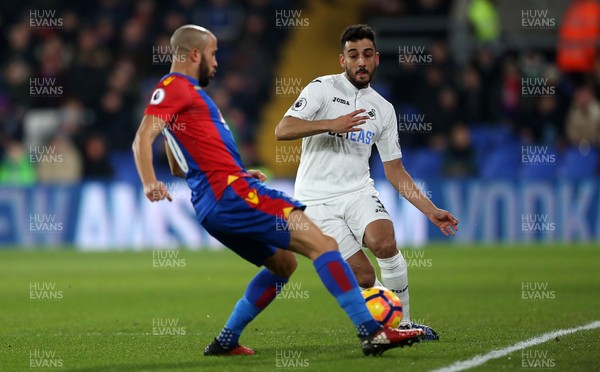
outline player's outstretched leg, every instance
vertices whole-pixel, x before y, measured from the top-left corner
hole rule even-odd
[[[383,284],[379,281],[377,277],[373,266],[370,260],[366,254],[365,254],[362,249],[357,252],[351,256],[346,259],[346,261],[351,268],[356,278],[361,289],[361,291],[368,288],[379,286],[383,286]]]
[[[291,239],[289,249],[305,256],[311,259],[318,274],[326,288],[335,298],[354,324],[357,329],[364,355],[377,355],[390,348],[406,346],[420,341],[423,331],[419,329],[401,330],[386,328],[377,323],[368,310],[359,289],[358,284],[350,268],[337,249],[337,244],[334,239],[323,234],[315,224],[301,211],[295,210],[290,215],[290,221]]]
[[[371,222],[366,228],[364,235],[364,243],[375,255],[380,268],[382,281],[384,286],[394,292],[399,298],[402,304],[403,310],[403,318],[399,329],[408,329],[417,328],[422,329],[425,333],[422,340],[429,341],[439,340],[439,337],[435,331],[428,326],[412,322],[410,316],[410,301],[408,281],[408,272],[407,263],[402,254],[397,248],[394,233],[393,225],[391,221],[386,219],[382,219]]]
[[[266,260],[265,267],[252,279],[247,288],[243,297],[237,302],[229,319],[219,335],[204,349],[204,355],[250,355],[255,354],[253,350],[239,344],[239,339],[241,334],[244,329],[267,305],[271,303],[276,296],[282,289],[295,269],[297,264],[294,254],[288,251],[281,250],[277,250],[274,255]]]

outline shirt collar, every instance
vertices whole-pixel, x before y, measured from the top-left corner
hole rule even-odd
[[[191,84],[195,86],[199,86],[199,84],[198,80],[190,76],[182,74],[183,73],[173,72],[167,75],[176,75],[184,78],[188,80]]]
[[[339,74],[344,85],[346,87],[356,94],[357,93],[362,92],[362,94],[366,93],[370,88],[370,83],[365,88],[361,89],[359,89],[352,84],[348,79],[345,74],[346,73],[343,73]]]

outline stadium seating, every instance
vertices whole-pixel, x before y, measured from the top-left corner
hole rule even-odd
[[[556,179],[557,174],[557,170],[555,165],[551,164],[544,164],[537,163],[531,164],[523,165],[520,170],[519,174],[522,179],[527,180],[551,180]]]
[[[557,165],[560,159],[558,150],[553,146],[547,146],[547,153],[553,155],[554,155],[555,161],[553,162],[538,162],[528,163],[522,164],[520,170],[519,175],[521,179],[526,180],[552,180],[556,179],[557,175]]]
[[[581,179],[595,176],[598,168],[598,158],[599,154],[597,149],[590,149],[590,151],[587,155],[583,155],[577,148],[569,147],[566,151],[563,161],[558,165],[558,177],[562,178],[577,179]]]
[[[481,167],[485,159],[489,154],[492,151],[497,147],[509,145],[514,145],[516,140],[514,137],[506,127],[488,123],[475,123],[470,126],[471,139],[477,154],[477,164]]]
[[[411,175],[417,178],[422,177],[428,177],[437,176],[441,173],[442,155],[440,152],[433,150],[424,148],[408,152],[404,151],[403,157],[405,160],[404,165]]]
[[[483,179],[512,179],[517,175],[520,165],[520,153],[518,143],[509,143],[504,146],[491,149],[488,153],[483,161],[480,171],[480,174]]]

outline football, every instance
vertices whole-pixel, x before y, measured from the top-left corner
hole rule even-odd
[[[390,290],[384,287],[374,287],[363,290],[362,294],[366,302],[367,307],[375,319],[382,325],[392,328],[397,328],[399,325],[402,318],[402,304],[398,297]]]

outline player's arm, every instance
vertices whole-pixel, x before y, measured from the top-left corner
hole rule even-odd
[[[163,182],[157,180],[153,164],[152,149],[152,145],[158,135],[160,134],[166,123],[159,118],[151,115],[145,115],[136,133],[132,148],[137,170],[143,186],[145,194],[151,202],[162,200],[166,197],[170,202],[172,198]]]
[[[298,118],[291,116],[284,116],[275,129],[275,135],[278,140],[293,140],[318,134],[327,132],[338,133],[354,132],[362,130],[359,126],[365,123],[369,116],[358,116],[367,110],[360,109],[334,119],[326,120],[307,120]]]
[[[293,140],[318,134],[327,132],[338,133],[353,132],[362,130],[356,126],[358,126],[365,123],[368,118],[366,115],[360,115],[366,110],[357,110],[333,119],[321,120],[314,120],[321,110],[326,110],[326,105],[328,101],[325,83],[319,79],[315,79],[305,87],[296,101],[284,115],[275,130],[275,135],[278,140]]]
[[[185,178],[185,174],[184,173],[179,166],[174,156],[168,143],[165,143],[165,146],[167,158],[171,174],[176,177]]]
[[[447,211],[436,207],[432,201],[417,187],[409,173],[405,169],[401,159],[395,159],[383,163],[386,176],[389,181],[397,190],[405,198],[418,209],[428,217],[430,221],[438,227],[446,236],[451,235],[455,235],[454,231],[458,231],[458,220]]]

